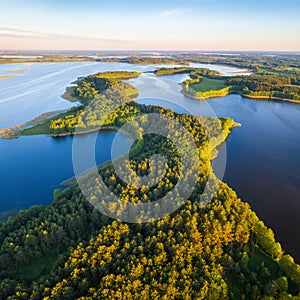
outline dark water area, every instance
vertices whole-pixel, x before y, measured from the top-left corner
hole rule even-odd
[[[233,99],[228,99],[227,108],[232,106],[232,112],[227,112],[229,116],[242,123],[242,127],[234,129],[227,143],[227,164],[224,179],[238,194],[242,200],[248,202],[262,220],[273,229],[277,238],[282,244],[286,252],[291,253],[296,260],[300,263],[300,134],[300,105],[288,103],[279,103],[248,100],[237,96],[231,96]],[[216,111],[221,114],[225,113],[222,107],[216,107]],[[233,108],[237,103],[238,111]]]
[[[1,174],[0,203],[0,212],[18,208],[27,208],[33,205],[49,205],[53,199],[53,191],[57,188],[61,188],[60,184],[67,179],[74,176],[72,161],[72,137],[66,137],[54,138],[40,135],[29,137],[21,137],[17,139],[5,140],[0,138],[0,156]],[[111,146],[116,135],[115,131],[99,132],[95,146],[95,155],[97,166],[113,158],[120,156],[130,148],[130,139],[125,136],[120,136],[120,143],[111,157]],[[79,137],[84,145],[93,139],[93,134],[82,136]]]

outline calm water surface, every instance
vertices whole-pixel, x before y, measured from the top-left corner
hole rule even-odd
[[[62,181],[74,176],[72,164],[72,137],[67,137],[55,138],[43,136],[35,136],[31,137],[21,137],[17,139],[8,140],[0,139],[0,163],[1,167],[0,212],[16,208],[25,208],[33,205],[37,205],[41,204],[46,205],[52,201],[54,189],[59,188]],[[96,146],[95,147],[96,161],[98,165],[113,158],[120,156],[130,148],[130,139],[125,136],[121,136],[121,142],[113,157],[111,155],[111,146],[116,134],[115,132],[102,132],[98,134]],[[81,136],[82,142],[86,143],[94,137],[90,134],[85,136]]]

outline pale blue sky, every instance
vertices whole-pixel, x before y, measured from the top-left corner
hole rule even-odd
[[[131,0],[104,1],[100,0],[25,0],[11,0],[0,3],[0,49],[50,49],[107,50],[111,49],[120,50],[134,49],[177,50],[279,50],[300,51],[300,0],[188,0],[184,1],[170,0],[135,1]]]

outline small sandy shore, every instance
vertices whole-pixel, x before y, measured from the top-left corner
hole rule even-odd
[[[0,75],[0,79],[4,79],[20,76],[24,76],[24,74],[11,74],[9,75]]]
[[[67,87],[65,92],[62,96],[61,94],[61,98],[62,98],[71,102],[79,102],[79,99],[73,96],[71,95],[73,95],[73,91],[74,91],[76,87]]]

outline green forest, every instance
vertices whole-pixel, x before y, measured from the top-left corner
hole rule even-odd
[[[120,72],[105,72],[99,73],[82,78],[79,78],[76,82],[77,86],[73,91],[72,96],[79,100],[82,105],[73,108],[68,111],[35,126],[21,130],[16,134],[27,135],[43,134],[54,135],[63,135],[74,134],[75,128],[79,131],[89,131],[98,128],[103,121],[102,115],[109,110],[113,103],[121,107],[105,122],[104,126],[114,126],[123,119],[123,123],[127,120],[123,116],[127,114],[137,116],[138,103],[132,103],[126,108],[124,107],[126,103],[132,102],[133,98],[138,95],[138,91],[134,86],[122,80],[133,78],[139,76],[139,72],[118,71]]]
[[[289,71],[279,73],[275,72],[267,72],[255,70],[257,71],[251,75],[235,76],[224,76],[218,72],[206,69],[185,67],[179,67],[177,68],[161,68],[154,72],[158,76],[169,75],[181,73],[188,73],[191,79],[187,79],[182,84],[182,93],[190,97],[197,99],[204,99],[225,96],[231,93],[238,93],[245,97],[261,99],[272,99],[300,102],[300,74],[289,74]]]
[[[271,98],[288,99],[298,101],[300,101],[300,77],[296,77],[280,75],[269,74],[259,75],[254,74],[249,76],[238,76],[234,78],[229,78],[227,81],[227,85],[234,87],[232,89],[241,90],[243,96],[250,96],[259,98],[264,97]]]
[[[175,67],[173,68],[160,68],[155,71],[154,70],[155,75],[160,76],[169,75],[186,73],[191,74],[196,73],[202,76],[216,76],[221,75],[219,72],[205,68],[201,68],[183,67]]]
[[[109,190],[122,199],[136,204],[151,202],[162,197],[176,186],[181,174],[181,159],[174,143],[161,135],[151,134],[143,135],[139,122],[152,124],[146,115],[154,113],[172,118],[184,126],[193,137],[200,157],[200,164],[195,174],[191,172],[186,176],[196,176],[196,185],[190,197],[183,202],[179,209],[164,218],[146,223],[127,223],[111,219],[97,210],[83,195],[76,182],[64,190],[55,190],[53,203],[46,207],[38,206],[22,211],[16,216],[0,224],[0,299],[196,299],[300,299],[300,268],[275,239],[274,234],[257,216],[247,203],[242,202],[230,187],[214,176],[211,161],[215,149],[225,141],[236,123],[230,119],[208,118],[176,113],[172,110],[157,106],[147,106],[136,103],[133,98],[138,92],[136,88],[121,80],[140,75],[139,74],[101,73],[78,79],[74,95],[81,99],[82,105],[35,127],[23,130],[20,134],[71,134],[76,129],[84,131],[95,128],[103,123],[107,126],[120,127],[137,116],[143,115],[140,121],[134,123],[133,130],[129,135],[136,134],[139,138],[132,145],[130,152],[130,164],[125,167],[141,175],[145,175],[153,171],[148,158],[158,153],[164,157],[166,171],[158,183],[151,187],[134,188],[119,178],[111,163],[104,164],[98,171]],[[97,186],[97,179],[87,174],[82,179],[91,199],[97,201],[107,195]],[[120,204],[109,206],[109,211],[121,214],[125,207]],[[116,104],[119,108],[102,121],[103,114]],[[202,196],[212,192],[212,201],[203,202]],[[182,140],[171,125],[168,130]]]

